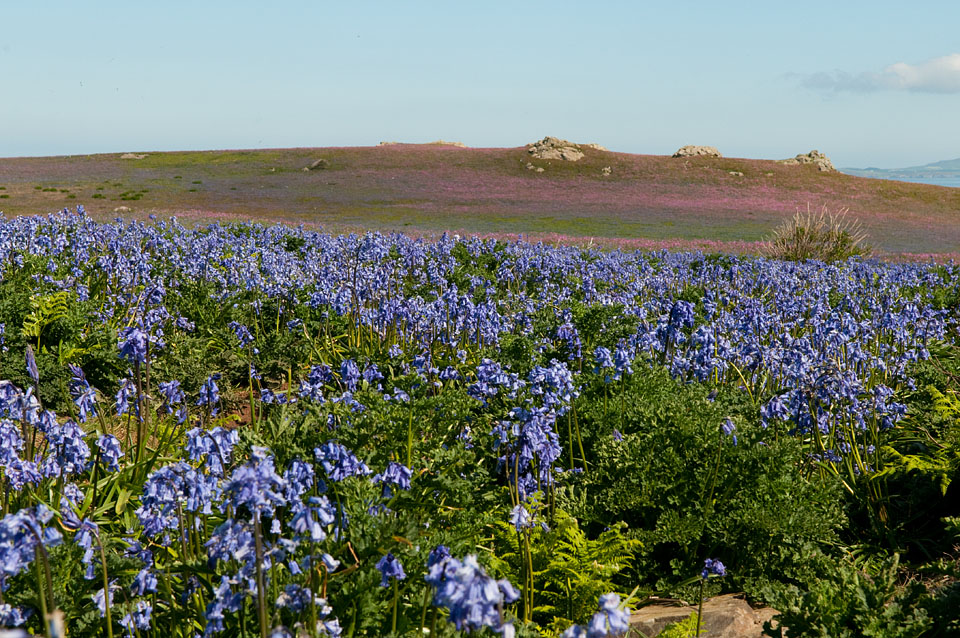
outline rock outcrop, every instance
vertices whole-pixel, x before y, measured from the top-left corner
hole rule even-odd
[[[461,148],[468,148],[464,143],[457,141],[447,141],[441,139],[427,143],[428,145],[451,146]]]
[[[778,612],[771,608],[754,609],[743,599],[731,594],[727,594],[704,600],[701,624],[701,636],[705,638],[763,638],[763,623],[772,619]],[[630,624],[635,633],[646,638],[650,638],[658,634],[669,624],[684,621],[697,611],[697,606],[678,606],[655,603],[641,608],[631,616]]]
[[[527,150],[529,154],[538,159],[572,161],[577,161],[583,158],[584,154],[578,144],[550,136],[548,136],[529,146]]]
[[[307,172],[317,170],[324,170],[330,168],[330,162],[324,158],[320,158],[311,163],[309,166],[303,168],[302,171]]]
[[[529,170],[534,171],[538,173],[542,173],[544,172],[544,168],[542,167],[538,167],[533,164],[529,162],[526,165],[526,169]]]
[[[148,157],[148,154],[125,153],[120,156],[120,159],[130,160],[128,159],[140,160]]]
[[[829,158],[824,154],[817,150],[813,150],[805,154],[799,154],[792,158],[784,160],[780,160],[780,163],[787,165],[813,164],[817,167],[819,171],[830,172],[836,172],[836,169]]]
[[[672,157],[677,158],[701,156],[722,158],[722,156],[716,147],[695,145],[686,145],[677,150]]]
[[[320,158],[311,163],[309,166],[303,168],[302,171],[307,172],[317,170],[324,170],[330,168],[330,162],[324,158]]]

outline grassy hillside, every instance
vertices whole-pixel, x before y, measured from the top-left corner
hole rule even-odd
[[[184,222],[224,219],[256,219],[320,225],[331,231],[372,229],[434,234],[445,230],[484,233],[519,233],[555,237],[757,241],[798,208],[849,207],[851,216],[860,219],[876,245],[890,252],[940,253],[960,250],[960,189],[867,179],[836,173],[821,173],[811,166],[787,166],[771,161],[728,158],[685,158],[624,154],[584,148],[586,156],[577,163],[531,159],[525,148],[469,149],[450,146],[401,144],[375,147],[151,153],[140,159],[122,159],[120,154],[58,157],[0,159],[0,208],[8,216],[42,213],[81,203],[97,218],[177,215]],[[327,169],[307,171],[302,169],[321,157],[330,163]],[[541,173],[526,168],[528,162],[545,170]]]

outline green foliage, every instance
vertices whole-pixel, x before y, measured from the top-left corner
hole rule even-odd
[[[818,214],[811,213],[809,206],[806,215],[798,211],[794,217],[776,229],[773,238],[767,242],[764,251],[767,256],[772,258],[793,261],[802,261],[813,259],[828,262],[843,260],[853,256],[868,256],[873,250],[866,242],[867,237],[860,227],[859,222],[849,222],[845,218],[848,209],[843,208],[836,212],[829,212],[825,204]]]
[[[792,638],[804,636],[821,636],[835,638],[853,638],[871,636],[880,636],[894,638],[909,638],[923,635],[932,622],[923,605],[927,598],[926,590],[919,582],[903,586],[897,585],[899,556],[895,554],[884,562],[875,574],[868,574],[852,566],[841,564],[832,573],[812,584],[807,592],[793,586],[771,593],[770,601],[781,613],[775,618],[780,625],[774,630],[768,622],[765,628],[767,635],[777,638]]]
[[[616,523],[592,540],[580,527],[577,520],[561,510],[557,510],[548,531],[535,526],[531,531],[530,538],[535,590],[534,620],[559,632],[572,624],[586,622],[596,610],[597,600],[601,594],[622,589],[616,577],[632,566],[635,553],[643,547],[640,542],[625,536],[626,525]],[[520,536],[511,524],[500,519],[496,525],[497,550],[492,564],[500,571],[508,575],[512,582],[522,582],[524,557]]]
[[[558,502],[591,529],[601,529],[610,520],[623,520],[644,544],[636,569],[639,580],[651,579],[662,589],[699,571],[705,557],[720,558],[726,565],[736,565],[727,582],[757,596],[771,580],[805,583],[816,578],[816,567],[844,524],[843,500],[837,480],[804,471],[807,453],[793,436],[771,439],[745,416],[737,419],[738,444],[721,433],[720,426],[735,404],[706,401],[707,388],[671,379],[665,371],[645,371],[634,374],[621,388],[611,383],[609,404],[616,407],[605,411],[601,393],[607,389],[601,382],[585,389],[576,407],[585,440],[590,467],[558,494]],[[619,443],[610,434],[615,427],[624,435]]]
[[[43,329],[58,320],[67,316],[68,312],[68,304],[70,297],[70,291],[62,291],[44,296],[36,295],[30,295],[30,311],[23,320],[22,331],[23,336],[37,339],[38,347]]]
[[[687,619],[666,625],[661,632],[657,634],[658,638],[697,638],[698,634],[697,632],[699,617],[697,612],[693,612]]]

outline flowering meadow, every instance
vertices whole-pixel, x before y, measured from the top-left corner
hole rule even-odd
[[[956,392],[960,378],[960,268],[953,265],[793,262],[698,253],[625,252],[446,236],[431,241],[376,234],[333,236],[279,225],[227,224],[188,229],[174,221],[96,223],[80,210],[0,221],[0,484],[0,625],[19,635],[208,637],[468,635],[599,637],[626,635],[630,612],[652,595],[696,599],[729,590],[778,607],[788,635],[946,635],[960,630],[957,552],[960,536],[960,404]]]

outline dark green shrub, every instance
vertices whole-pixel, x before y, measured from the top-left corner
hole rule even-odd
[[[883,563],[875,574],[869,574],[851,565],[841,564],[823,578],[811,584],[809,590],[803,591],[793,586],[769,593],[770,602],[782,613],[774,619],[780,624],[775,630],[768,621],[765,627],[767,635],[779,638],[791,638],[811,636],[828,636],[832,638],[851,638],[871,636],[880,636],[892,638],[908,638],[923,635],[933,622],[922,605],[928,596],[924,586],[916,582],[903,586],[897,585],[899,556],[895,555]]]

